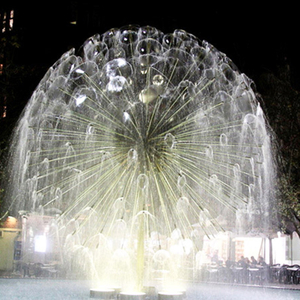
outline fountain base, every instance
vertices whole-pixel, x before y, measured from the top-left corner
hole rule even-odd
[[[146,293],[140,292],[133,293],[127,292],[121,292],[120,295],[120,300],[144,300],[146,297]]]
[[[182,300],[183,298],[183,293],[179,292],[159,292],[158,295],[158,300]]]
[[[113,289],[90,289],[90,298],[93,298],[105,300],[114,299],[116,294],[115,290]]]

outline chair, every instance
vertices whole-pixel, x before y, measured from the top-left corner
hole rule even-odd
[[[294,277],[294,282],[295,284],[299,284],[300,280],[300,268],[297,268],[299,269],[295,272]]]
[[[288,275],[287,268],[290,266],[286,265],[282,265],[279,271],[279,277],[278,279],[279,283],[288,283]]]

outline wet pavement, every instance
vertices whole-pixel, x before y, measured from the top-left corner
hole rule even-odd
[[[33,300],[37,299],[42,300],[54,299],[58,300],[63,299],[90,299],[90,291],[91,285],[90,281],[80,280],[50,279],[18,278],[0,278],[0,299],[21,300]],[[300,300],[300,285],[290,284],[291,285],[270,284],[262,286],[212,283],[189,283],[186,292],[186,300],[273,300]]]

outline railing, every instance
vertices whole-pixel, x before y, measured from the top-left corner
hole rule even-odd
[[[20,272],[22,268],[22,276],[25,277],[58,277],[60,274],[59,266],[55,264],[51,264],[33,263],[23,263],[20,267]]]

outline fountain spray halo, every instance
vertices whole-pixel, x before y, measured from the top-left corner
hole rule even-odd
[[[240,230],[246,232],[263,225],[268,226],[269,199],[271,198],[274,171],[270,138],[265,118],[252,87],[252,81],[238,70],[229,58],[206,41],[202,41],[180,29],[168,35],[152,27],[128,26],[120,29],[112,29],[101,35],[94,35],[85,42],[78,55],[73,49],[64,54],[48,71],[32,95],[16,128],[12,148],[11,170],[12,174],[11,193],[14,207],[37,214],[48,214],[54,211],[60,214],[56,221],[58,240],[64,242],[61,246],[65,262],[81,257],[78,264],[95,278],[110,277],[116,286],[143,285],[143,280],[157,276],[175,280],[182,277],[185,262],[194,258],[196,239],[223,230]],[[241,225],[235,218],[241,214],[245,216]]]

